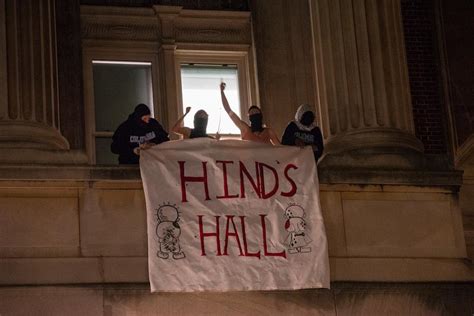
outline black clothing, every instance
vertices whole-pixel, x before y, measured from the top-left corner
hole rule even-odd
[[[290,122],[286,128],[284,133],[282,137],[282,145],[289,145],[293,146],[297,144],[295,142],[297,138],[303,141],[305,145],[316,145],[318,150],[314,151],[314,155],[316,162],[321,157],[324,149],[323,141],[321,132],[319,127],[315,127],[310,131],[303,130],[299,128],[295,122]]]
[[[148,106],[142,103],[140,104],[139,104],[135,107],[133,115],[139,118],[140,118],[143,116],[152,114]]]
[[[253,114],[249,116],[249,119],[251,123],[251,128],[252,132],[262,132],[264,128],[263,127],[263,115],[260,113],[256,113],[258,114]]]
[[[190,138],[205,137],[207,137],[206,128],[207,130],[208,118],[206,117],[195,117],[194,120],[194,129],[191,129]]]
[[[206,132],[199,129],[194,128],[193,130],[192,128],[189,137],[190,139],[204,137],[208,137],[208,136]]]
[[[142,113],[135,114],[135,112],[129,116],[129,118],[118,127],[113,136],[113,141],[111,145],[111,151],[114,153],[119,155],[119,164],[139,164],[139,156],[134,153],[133,149],[144,143],[152,143],[159,144],[169,140],[168,134],[160,124],[159,122],[152,118],[151,117],[149,123],[146,123],[141,120]]]
[[[309,126],[314,122],[315,118],[315,116],[313,112],[309,111],[306,111],[302,116],[300,121],[302,125]]]
[[[194,128],[193,130],[192,128],[189,137],[190,139],[197,138],[207,137],[208,138],[213,138],[213,139],[215,138],[207,134],[205,130],[204,129],[204,133],[201,129],[198,129]]]

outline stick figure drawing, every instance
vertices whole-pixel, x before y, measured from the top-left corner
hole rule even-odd
[[[185,258],[185,254],[181,249],[179,242],[179,238],[181,234],[181,229],[178,223],[180,219],[178,209],[175,205],[165,204],[156,209],[157,220],[156,233],[160,247],[157,256],[163,259],[168,259],[171,253],[174,260]]]

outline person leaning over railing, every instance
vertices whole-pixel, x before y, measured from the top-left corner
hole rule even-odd
[[[250,122],[250,126],[244,121],[239,118],[231,109],[227,99],[224,92],[226,85],[223,81],[220,85],[222,103],[224,108],[236,126],[240,129],[241,135],[242,140],[246,140],[258,142],[267,143],[275,145],[280,144],[278,137],[275,132],[271,128],[267,127],[263,124],[263,116],[260,108],[254,105],[249,108],[248,113],[248,117]]]
[[[185,139],[202,138],[200,137],[215,138],[212,136],[207,134],[208,114],[203,110],[199,110],[195,113],[194,120],[194,128],[183,127],[183,121],[186,116],[190,111],[192,107],[186,107],[186,111],[176,122],[172,128],[172,132],[181,135]]]
[[[301,146],[312,146],[316,163],[321,156],[322,156],[324,148],[322,136],[320,129],[315,123],[315,115],[311,108],[308,104],[303,104],[298,109],[295,115],[295,120],[291,121],[286,128],[282,137],[282,145]]]
[[[139,164],[140,149],[145,149],[169,140],[168,134],[157,120],[151,117],[151,112],[147,105],[143,104],[139,104],[135,108],[133,113],[129,115],[128,119],[117,128],[113,136],[113,141],[111,145],[111,151],[114,153],[119,155],[118,159],[120,164]]]

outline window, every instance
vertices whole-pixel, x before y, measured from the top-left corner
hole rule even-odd
[[[140,103],[144,103],[149,106],[153,117],[153,100],[151,66],[151,62],[134,62],[106,61],[92,60],[93,79],[95,128],[93,134],[95,146],[95,160],[97,164],[118,164],[117,155],[111,153],[110,147],[113,133],[118,126],[127,119],[128,115],[133,111],[135,106]]]
[[[240,133],[239,129],[235,126],[223,108],[222,105],[219,86],[221,82],[226,82],[226,88],[225,92],[232,109],[240,117],[241,109],[239,91],[238,69],[236,65],[196,64],[181,64],[182,110],[184,114],[186,107],[191,106],[191,111],[186,117],[183,124],[188,127],[192,127],[194,115],[198,110],[203,109],[208,113],[209,117],[207,130],[209,134],[214,134],[218,132],[223,135],[235,135]]]

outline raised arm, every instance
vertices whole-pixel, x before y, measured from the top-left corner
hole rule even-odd
[[[188,138],[190,134],[190,129],[182,126],[183,125],[183,121],[187,114],[190,112],[191,108],[192,107],[186,107],[186,111],[176,122],[172,128],[171,131],[177,134],[182,135],[185,137],[183,138]]]
[[[269,128],[268,128],[270,139],[273,145],[279,145],[281,144],[279,139],[277,135],[273,129]]]
[[[221,97],[223,106],[225,110],[228,114],[231,119],[234,123],[241,131],[241,132],[245,132],[243,131],[248,128],[248,125],[237,116],[231,109],[227,99],[224,92],[226,85],[223,81],[220,85]]]

